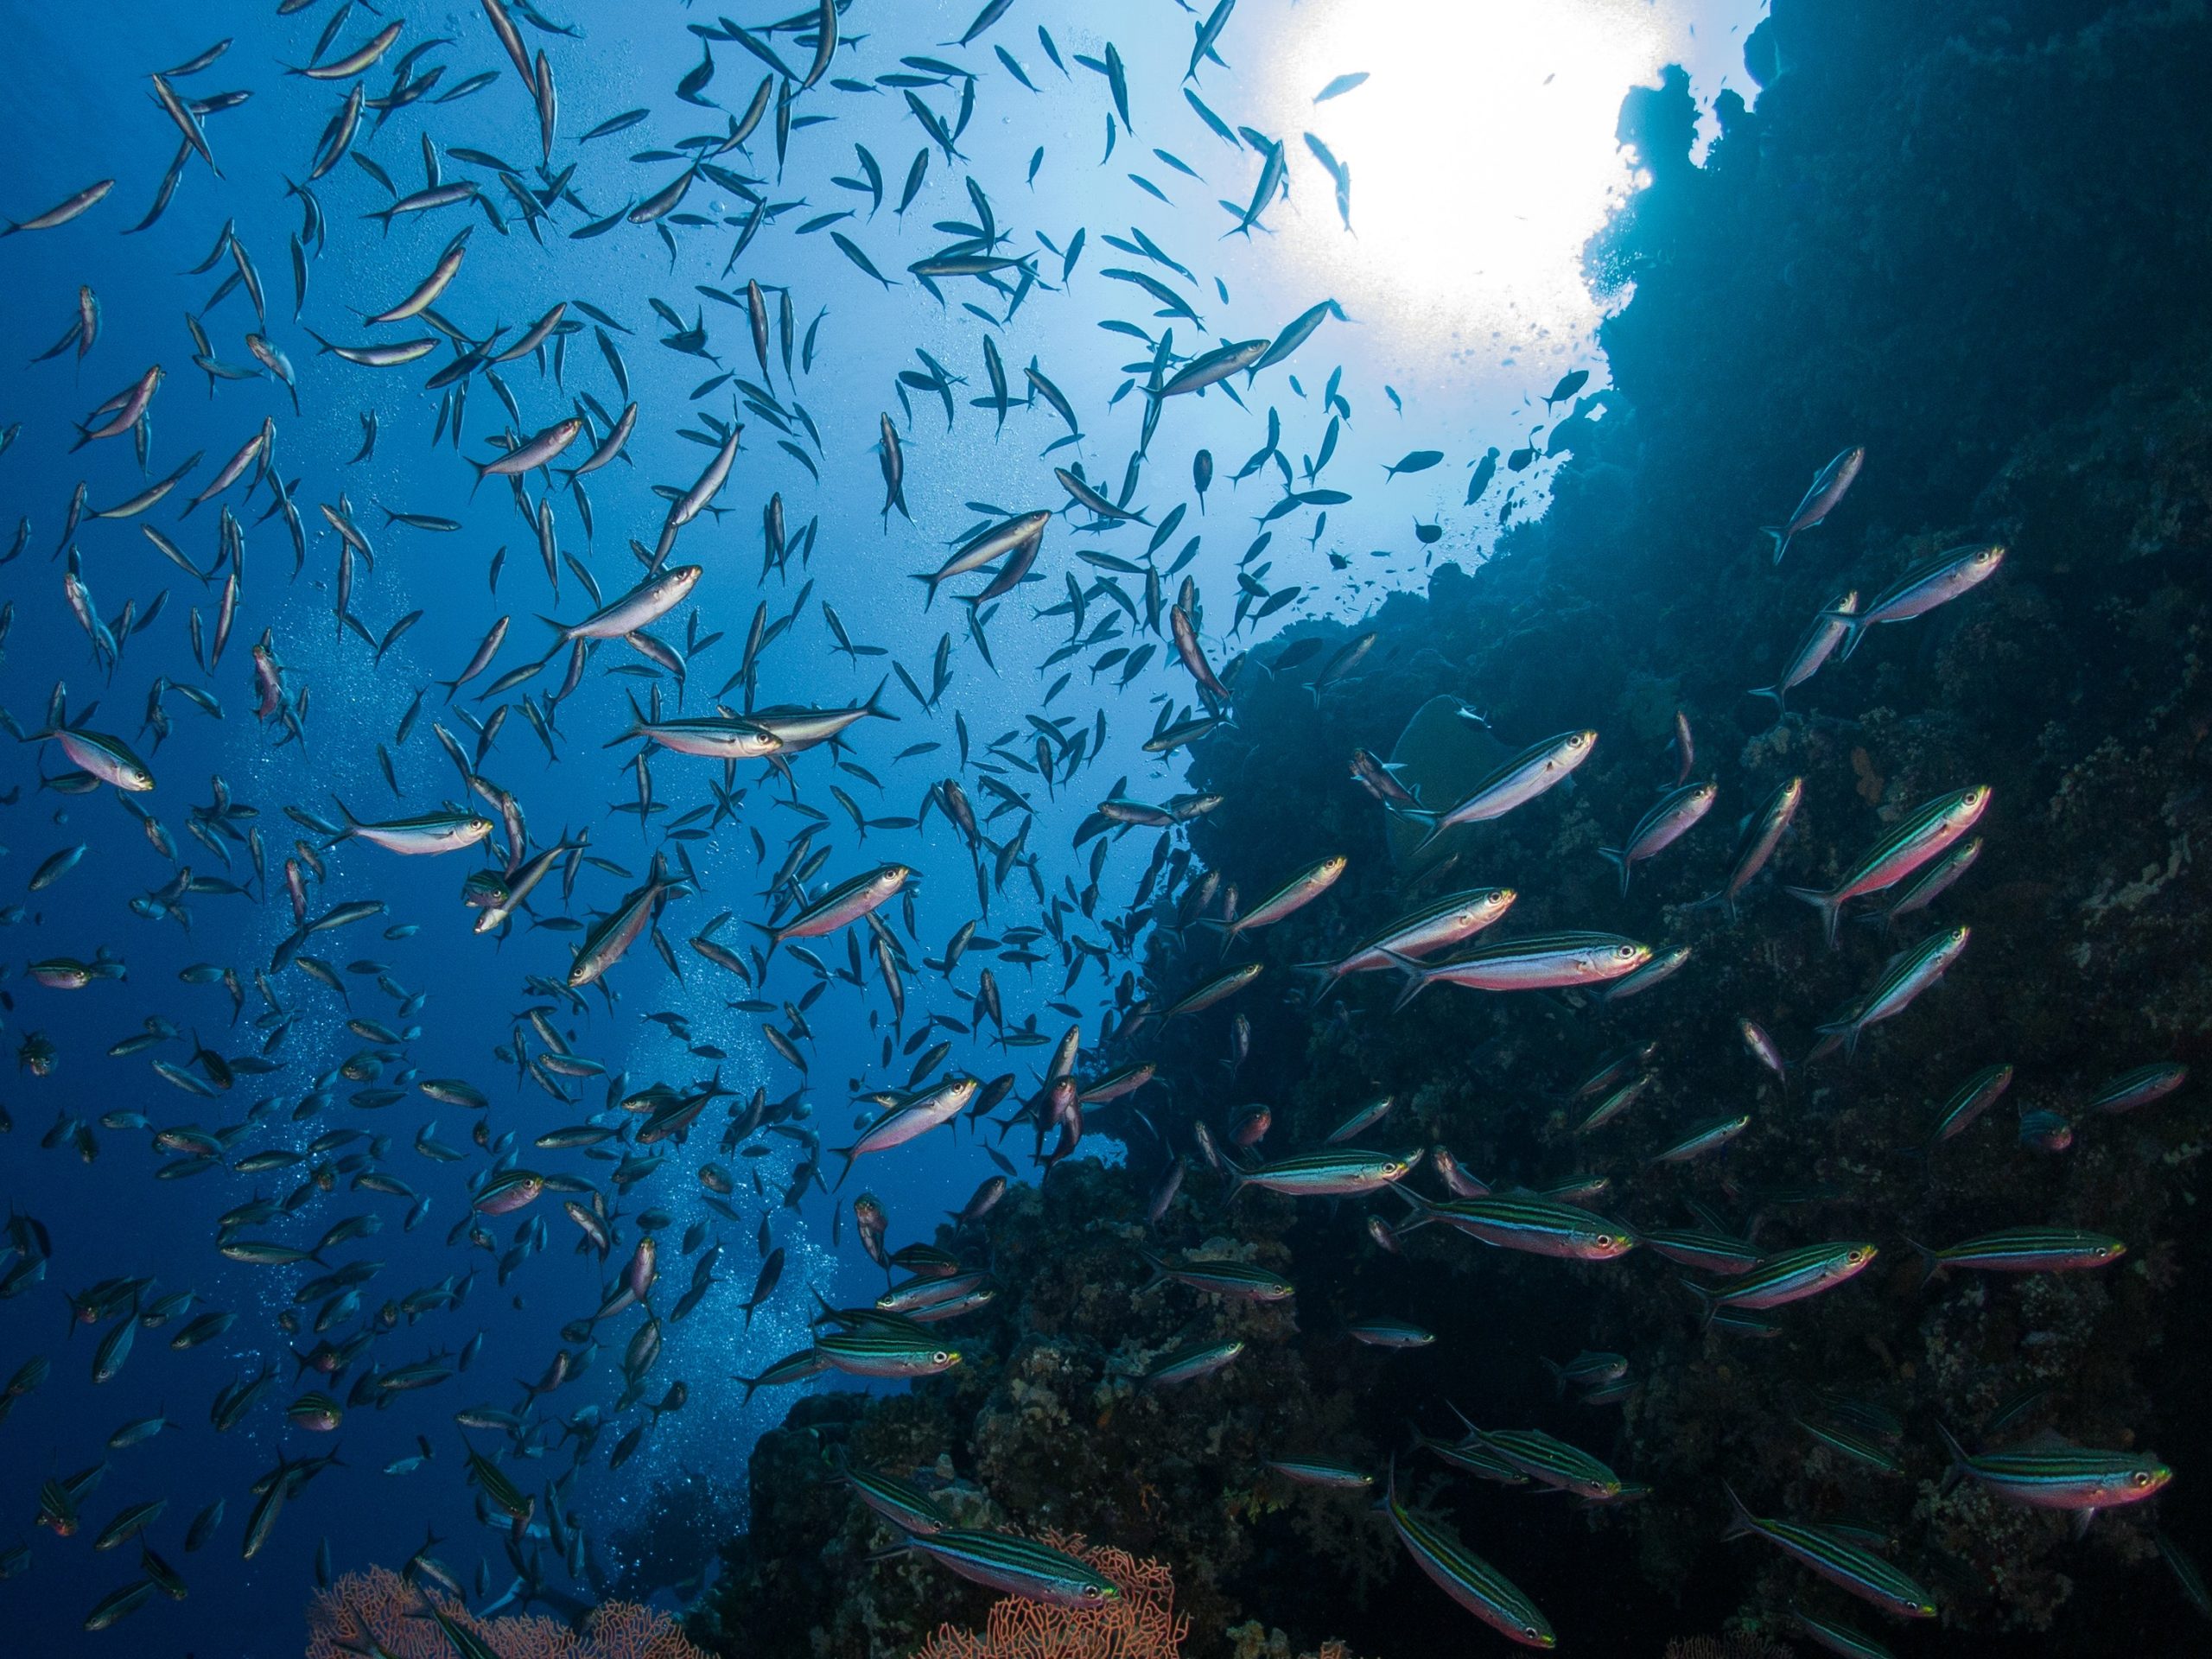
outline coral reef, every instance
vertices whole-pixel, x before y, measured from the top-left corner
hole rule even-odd
[[[1121,1550],[1046,1533],[1041,1541],[1087,1561],[1122,1592],[1114,1603],[1094,1607],[1063,1608],[1010,1596],[992,1605],[982,1634],[944,1624],[917,1653],[914,1659],[1177,1659],[1189,1622],[1173,1613],[1173,1576],[1158,1561],[1139,1560]]]
[[[425,1615],[435,1592],[426,1592],[385,1568],[341,1574],[329,1587],[318,1592],[309,1607],[307,1659],[355,1659],[373,1650],[394,1659],[449,1659],[455,1645],[438,1623]],[[610,1600],[592,1611],[580,1630],[543,1615],[479,1618],[457,1604],[438,1597],[437,1609],[499,1659],[705,1659],[666,1613],[636,1604]]]

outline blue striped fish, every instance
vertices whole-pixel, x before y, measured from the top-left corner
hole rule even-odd
[[[1383,1504],[1397,1535],[1418,1566],[1456,1602],[1516,1643],[1548,1650],[1556,1646],[1556,1637],[1546,1618],[1529,1598],[1486,1562],[1466,1549],[1455,1536],[1430,1520],[1408,1511],[1395,1497],[1394,1464]]]
[[[1063,1607],[1084,1608],[1109,1605],[1120,1598],[1120,1588],[1083,1560],[1039,1543],[1009,1534],[962,1529],[944,1529],[930,1535],[910,1535],[881,1554],[889,1555],[911,1551],[925,1554],[963,1577],[1004,1593]]]
[[[1840,1242],[1804,1247],[1772,1257],[1718,1288],[1689,1284],[1688,1287],[1705,1303],[1707,1321],[1720,1308],[1769,1309],[1821,1294],[1864,1271],[1878,1255],[1877,1246],[1865,1242]]]
[[[2139,1502],[2153,1496],[2172,1479],[2171,1469],[2148,1453],[2082,1447],[2047,1437],[2012,1449],[1971,1455],[1941,1423],[1937,1427],[1958,1469],[2005,1499],[2031,1507],[2085,1512]]]
[[[1936,1610],[1926,1589],[1872,1551],[1847,1540],[1833,1529],[1753,1516],[1732,1488],[1724,1486],[1733,1512],[1725,1539],[1752,1535],[1766,1540],[1833,1583],[1898,1617],[1933,1618]]]
[[[1402,1233],[1438,1220],[1485,1243],[1503,1248],[1573,1260],[1601,1261],[1615,1259],[1634,1248],[1637,1238],[1629,1228],[1577,1207],[1535,1197],[1495,1194],[1487,1197],[1442,1203],[1424,1199],[1402,1184],[1392,1188],[1415,1207],[1415,1217],[1398,1230]]]

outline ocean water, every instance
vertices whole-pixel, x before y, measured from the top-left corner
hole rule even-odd
[[[1076,1531],[1174,1573],[1194,1655],[1254,1651],[1244,1621],[1381,1656],[1516,1640],[1632,1655],[1738,1624],[1747,1655],[1854,1628],[1906,1652],[2185,1651],[2202,1339],[2188,1205],[2199,986],[2201,424],[2178,386],[2207,356],[2180,292],[2203,215],[2099,75],[2202,61],[2202,17],[2126,6],[1780,8],[1725,0],[1054,5],[866,1],[743,17],[680,4],[10,7],[0,474],[5,1036],[0,1262],[0,1653],[302,1651],[317,1586],[382,1566],[495,1619],[648,1601],[711,1651],[906,1655],[941,1621],[979,1628],[993,1595],[912,1558],[832,1478],[872,1460],[994,1534]],[[885,1284],[855,1223],[862,1192],[889,1216],[888,1249],[931,1244],[995,1280],[988,1306],[900,1338],[961,1362],[921,1382],[841,1370],[748,1388]],[[1612,1489],[1532,1495],[1409,1451],[1408,1433],[1467,1449],[1450,1408],[1580,1447]],[[1728,1482],[1759,1516],[1878,1532],[1941,1624],[1869,1606],[1861,1534],[1820,1532],[1825,1575],[1760,1541],[1721,1545]],[[1952,1484],[1939,1427],[1974,1453],[2101,1447],[2116,1494],[2032,1509],[1986,1464]],[[1670,1228],[1735,1237],[1754,1276],[1824,1243],[1843,1253],[1732,1323],[1710,1260],[1628,1246]],[[1445,1145],[1473,1181],[1596,1228],[1548,1252],[1446,1213]],[[2022,89],[2069,106],[2126,163],[2125,192],[1987,115]],[[1416,1162],[1316,1197],[1277,1167],[1382,1095],[1391,1109],[1344,1143]],[[1142,1252],[1248,1258],[1298,1285],[1281,1303],[1144,1281]],[[2050,1229],[2027,1274],[1955,1265],[1922,1291],[1911,1249]],[[846,1162],[839,1149],[963,1077],[992,1109]],[[1930,1124],[1981,1066],[2019,1079],[1955,1149]],[[1513,889],[1450,943],[1391,931],[1425,905]],[[2018,250],[2044,233],[2109,304],[2092,321]],[[1976,259],[2038,331],[2016,368],[1974,351],[2004,332]],[[1348,1498],[1268,1469],[1297,1456],[1346,1463],[1371,1483]],[[1612,1398],[1550,1376],[1580,1349],[1623,1356]],[[1167,1354],[1236,1340],[1217,1376],[1146,1378]],[[1840,948],[1777,887],[1844,891]],[[487,932],[482,907],[541,854],[549,874]],[[1395,953],[1334,982],[1311,971],[1382,932]],[[698,717],[770,759],[681,753]],[[1012,1190],[976,1224],[938,1228],[1001,1172]],[[227,1427],[211,1408],[265,1369],[273,1379]],[[1849,140],[1885,52],[1904,70]],[[970,569],[917,582],[1025,513]]]

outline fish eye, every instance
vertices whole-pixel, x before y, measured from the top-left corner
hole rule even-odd
[[[935,1362],[941,1364],[949,1363],[952,1356],[946,1351],[937,1351],[933,1356]]]
[[[1616,1238],[1611,1234],[1601,1234],[1597,1236],[1596,1242],[1600,1248],[1610,1249],[1614,1247],[1617,1242]]]
[[[2148,1486],[2151,1483],[2152,1478],[2148,1471],[2138,1470],[2133,1472],[2130,1478],[2131,1484],[2138,1488]]]
[[[1861,1249],[1854,1249],[1849,1253],[1848,1259],[1852,1263],[1856,1264],[1866,1260],[1867,1255],[1866,1250]]]

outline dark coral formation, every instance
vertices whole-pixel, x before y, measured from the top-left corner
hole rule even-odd
[[[2205,881],[2212,470],[2212,320],[2201,298],[2212,219],[2212,125],[2182,118],[2212,79],[2202,7],[2141,0],[1779,0],[1747,54],[1766,86],[1755,111],[1724,99],[1718,141],[1696,165],[1679,84],[1633,99],[1622,123],[1650,179],[1590,252],[1593,281],[1632,296],[1603,332],[1616,391],[1575,430],[1548,511],[1474,572],[1440,564],[1426,594],[1388,600],[1359,675],[1310,693],[1262,647],[1236,679],[1236,721],[1198,748],[1190,779],[1227,803],[1190,831],[1199,861],[1249,897],[1330,852],[1353,861],[1328,897],[1263,936],[1269,974],[1225,1008],[1124,1037],[1169,1085],[1143,1107],[1178,1148],[1265,1101],[1274,1154],[1309,1147],[1377,1090],[1401,1103],[1374,1144],[1443,1143],[1490,1180],[1541,1185],[1584,1172],[1613,1178],[1598,1207],[1641,1226],[1688,1225],[1699,1205],[1770,1246],[1863,1236],[1884,1253],[1859,1282],[1779,1314],[1770,1338],[1705,1332],[1661,1260],[1569,1266],[1416,1232],[1394,1258],[1368,1242],[1361,1207],[1248,1195],[1228,1214],[1203,1169],[1157,1234],[1141,1224],[1161,1147],[1124,1113],[1131,1168],[1069,1163],[991,1218],[988,1252],[1007,1294],[963,1340],[972,1363],[901,1400],[809,1400],[754,1457],[753,1520],[699,1625],[725,1649],[893,1655],[983,1599],[911,1565],[861,1565],[884,1530],[823,1478],[825,1450],[943,1475],[985,1513],[1106,1540],[1173,1567],[1205,1655],[1242,1616],[1389,1653],[1465,1632],[1464,1618],[1413,1576],[1356,1500],[1290,1489],[1260,1466],[1268,1454],[1321,1452],[1378,1466],[1413,1421],[1444,1432],[1448,1399],[1490,1426],[1544,1425],[1651,1486],[1647,1501],[1580,1512],[1453,1477],[1446,1507],[1586,1651],[1635,1651],[1727,1616],[1783,1637],[1793,1598],[1872,1627],[1878,1622],[1757,1544],[1720,1547],[1726,1476],[1764,1514],[1863,1522],[1895,1537],[1898,1561],[1934,1586],[1961,1653],[1982,1632],[2058,1629],[2073,1653],[2157,1651],[2190,1615],[2154,1560],[2145,1513],[2108,1514],[2076,1542],[2063,1521],[1942,1482],[1939,1421],[1968,1436],[2008,1405],[2007,1440],[2047,1427],[2096,1446],[2152,1446],[2181,1472],[2161,1524],[2202,1537],[2209,1352],[2195,1292],[2207,1262],[2194,1203],[2212,1009]],[[1313,1011],[1291,973],[1409,909],[1377,808],[1345,775],[1355,745],[1387,753],[1413,712],[1438,694],[1465,699],[1510,747],[1586,724],[1603,734],[1577,785],[1479,831],[1445,880],[1518,888],[1507,931],[1596,926],[1694,953],[1673,981],[1614,1007],[1432,989],[1399,1014],[1378,975]],[[1823,886],[1906,810],[1969,783],[1994,788],[1980,864],[1899,937],[1847,921],[1839,950],[1768,879],[1734,921],[1686,905],[1719,885],[1734,820],[1794,775],[1808,785],[1782,879]],[[1785,719],[1756,699],[1815,612],[1847,588],[1870,596],[1918,556],[1978,538],[2010,549],[1994,582],[1923,621],[1882,630],[1794,695]],[[1959,921],[1974,931],[1961,965],[1906,1015],[1778,1084],[1743,1050],[1734,1022],[1755,1018],[1796,1061],[1898,944]],[[2033,1222],[2097,1228],[2129,1244],[2114,1268],[2033,1278],[1950,1272],[1924,1288],[1908,1248]],[[1675,775],[1666,740],[1681,709],[1723,805],[1622,896],[1599,857]],[[1216,1305],[1179,1287],[1135,1296],[1147,1239],[1295,1268],[1296,1308]],[[1656,1039],[1658,1083],[1620,1123],[1582,1141],[1560,1096],[1603,1050]],[[1876,1403],[1906,1425],[1897,1477],[1850,1461],[1796,1427],[1825,1388]],[[1775,566],[1758,526],[1783,518],[1815,467],[1853,442],[1871,458],[1847,505]],[[1562,1404],[1539,1363],[1586,1346],[1627,1353],[1642,1387],[1623,1409]],[[1173,1394],[1139,1390],[1128,1377],[1175,1342],[1236,1335],[1249,1348],[1223,1375]],[[2152,1059],[2198,1065],[2190,1090],[2129,1116],[2083,1115],[2106,1078]],[[1979,1065],[2013,1065],[2012,1093],[1966,1135],[1918,1159],[1942,1099]],[[1217,939],[1160,931],[1148,967],[1163,998],[1215,971]],[[1722,1154],[1658,1170],[1644,1160],[1695,1124],[1746,1109],[1752,1127]],[[1429,1351],[1384,1357],[1344,1339],[1348,1317],[1409,1316],[1439,1332]],[[2023,1108],[2073,1121],[2070,1152],[2029,1151],[2013,1132]],[[1250,1020],[1249,1057],[1228,1066],[1231,1011]]]

